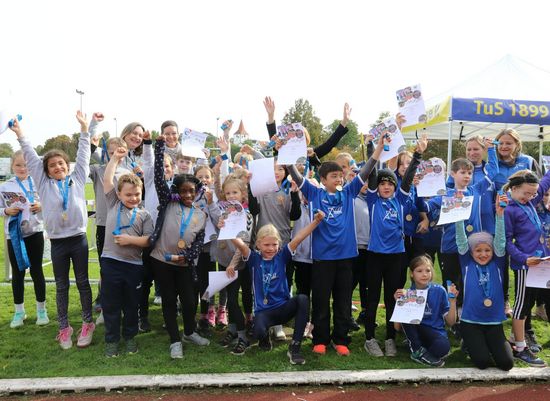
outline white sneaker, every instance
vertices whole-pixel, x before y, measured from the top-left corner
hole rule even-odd
[[[153,304],[157,305],[161,305],[162,304],[162,300],[161,296],[155,296],[153,302]]]
[[[188,343],[192,343],[201,346],[207,346],[211,343],[210,342],[209,340],[201,336],[198,333],[194,332],[190,335],[188,336],[183,334],[182,341]]]
[[[275,339],[281,341],[285,341],[286,339],[286,335],[283,329],[282,325],[277,325],[272,327]]]
[[[40,326],[47,325],[50,321],[48,317],[46,309],[39,309],[41,310],[37,310],[37,314],[36,325]]]
[[[358,311],[358,309],[352,302],[351,309],[351,310],[355,312],[356,311]]]
[[[64,329],[61,329],[58,334],[56,338],[56,339],[59,343],[61,348],[65,350],[70,349],[72,346],[72,339],[73,329],[70,325]]]
[[[95,328],[95,324],[92,322],[88,323],[83,323],[82,327],[79,333],[77,340],[77,347],[82,348],[84,348],[90,345],[92,341],[93,335]]]
[[[314,327],[312,323],[310,322],[308,322],[304,331],[304,335],[303,336],[304,338],[313,339],[312,330],[313,332],[313,327]]]
[[[182,359],[183,357],[182,343],[180,342],[175,342],[177,343],[172,343],[170,346],[170,355],[172,359]]]
[[[391,357],[393,357],[397,355],[397,352],[396,343],[394,339],[388,339],[386,340],[385,341],[385,355]]]
[[[364,345],[364,349],[371,355],[375,357],[383,357],[384,355],[377,340],[374,338],[365,341]]]
[[[24,325],[24,321],[27,317],[25,313],[26,312],[15,312],[12,320],[10,323],[10,328],[15,328],[20,327]]]
[[[99,325],[104,324],[104,319],[103,310],[102,310],[97,318],[95,323],[97,327],[98,324]]]

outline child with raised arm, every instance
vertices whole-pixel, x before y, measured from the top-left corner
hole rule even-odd
[[[444,365],[444,358],[450,351],[450,343],[445,328],[445,322],[450,326],[455,324],[457,316],[456,303],[457,290],[454,285],[450,286],[449,294],[443,287],[432,282],[434,271],[433,263],[429,256],[423,255],[411,259],[410,266],[411,290],[428,290],[425,310],[420,324],[395,323],[396,330],[401,326],[409,344],[411,360],[431,366],[440,367]],[[393,296],[397,300],[408,292],[404,289],[398,289]]]
[[[494,238],[489,232],[476,232],[467,237],[463,220],[455,223],[456,233],[456,242],[460,256],[460,263],[462,271],[464,293],[464,297],[461,321],[461,333],[464,347],[468,352],[473,363],[480,369],[488,368],[492,358],[498,368],[507,371],[514,366],[512,350],[504,334],[503,323],[507,319],[504,312],[503,269],[507,268],[503,260],[505,256],[505,242],[504,209],[500,204],[508,199],[505,195],[497,197],[495,234]]]
[[[151,217],[145,209],[139,208],[142,192],[142,183],[139,177],[132,173],[120,176],[115,191],[114,180],[115,172],[120,162],[127,154],[127,147],[119,147],[112,156],[105,170],[103,185],[108,210],[106,229],[105,242],[101,258],[102,294],[102,309],[105,326],[105,356],[112,357],[118,356],[121,327],[121,313],[122,315],[122,335],[126,343],[126,353],[133,354],[139,351],[134,337],[138,334],[138,307],[140,298],[143,275],[142,249],[148,247],[148,240],[154,229]]]
[[[289,346],[287,354],[291,364],[304,364],[305,360],[301,353],[301,341],[308,318],[309,301],[307,295],[299,294],[291,298],[286,277],[286,266],[290,261],[297,247],[304,239],[310,235],[325,217],[323,212],[318,211],[309,225],[296,234],[292,240],[285,246],[282,242],[277,229],[271,224],[263,226],[257,233],[256,242],[257,251],[253,251],[239,238],[232,240],[233,244],[239,249],[251,272],[254,291],[254,333],[259,342],[259,347],[268,352],[272,347],[268,330],[271,326],[285,323],[294,318],[295,324],[293,338]]]
[[[290,174],[308,201],[311,215],[314,210],[321,210],[327,216],[312,236],[312,254],[314,262],[311,286],[312,294],[313,352],[325,355],[327,346],[332,342],[338,354],[344,356],[349,355],[348,345],[350,341],[348,335],[349,321],[351,313],[352,260],[358,255],[355,235],[348,235],[354,232],[354,201],[372,170],[383,148],[382,140],[380,145],[355,178],[343,188],[344,180],[342,168],[336,162],[324,162],[319,171],[324,189],[318,188],[302,177],[295,166],[290,166]],[[330,331],[330,301],[332,295],[333,301],[332,307],[334,316],[332,335]]]
[[[69,288],[70,284],[69,276],[70,266],[72,262],[81,304],[83,324],[77,342],[78,347],[87,347],[91,343],[95,326],[92,320],[92,293],[88,277],[88,247],[86,232],[88,218],[85,197],[85,184],[89,174],[90,142],[86,116],[78,110],[76,116],[81,128],[75,167],[73,172],[69,173],[69,158],[65,152],[55,149],[47,152],[41,159],[23,133],[16,118],[11,128],[16,134],[25,156],[30,173],[37,186],[37,190],[42,200],[42,211],[47,232],[51,240],[52,265],[56,283],[56,299],[59,328],[57,339],[62,349],[72,348],[72,338],[73,330],[68,321]]]

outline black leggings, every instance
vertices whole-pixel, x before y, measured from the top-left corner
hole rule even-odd
[[[509,371],[514,365],[513,355],[511,347],[505,336],[502,324],[491,325],[475,324],[462,321],[460,325],[462,337],[467,348],[471,359],[475,366],[481,369],[485,369],[490,365],[492,357],[498,369]]]
[[[210,255],[208,252],[201,252],[198,261],[197,266],[198,282],[196,286],[196,294],[195,299],[197,302],[200,296],[200,313],[205,314],[208,312],[209,302],[202,299],[202,297],[208,286],[209,282],[209,271],[216,271],[216,266],[215,262],[211,262]],[[197,305],[195,303],[195,311]]]
[[[194,299],[195,293],[191,270],[189,267],[182,267],[171,265],[151,257],[151,261],[154,268],[155,278],[159,280],[162,300],[162,312],[167,331],[169,335],[171,344],[181,341],[177,320],[177,308],[178,296],[181,303],[185,335],[189,335],[193,334],[195,327],[195,310],[192,309],[197,305]]]
[[[227,298],[228,320],[230,324],[235,324],[237,331],[245,330],[245,323],[243,313],[239,305],[238,299],[239,291],[240,286],[244,276],[243,272],[247,270],[246,268],[238,271],[238,278],[227,286]],[[244,288],[243,290],[243,305],[244,303]]]
[[[24,238],[25,245],[29,259],[30,265],[30,274],[33,281],[36,300],[38,302],[45,302],[46,288],[42,265],[44,245],[44,238],[42,232],[38,232],[28,237]],[[14,304],[22,304],[24,301],[24,286],[25,270],[21,271],[18,268],[17,263],[12,244],[10,239],[7,240],[9,258],[12,270],[12,288]]]
[[[367,299],[367,269],[368,251],[365,249],[358,249],[359,255],[353,259],[353,274],[352,293],[356,286],[359,285],[359,291],[361,307],[362,310],[366,310],[368,302]]]
[[[296,319],[294,328],[293,341],[301,343],[303,335],[309,314],[309,298],[303,294],[299,294],[293,297],[277,308],[267,310],[263,310],[257,313],[254,318],[254,336],[259,340],[269,336],[268,330],[271,326],[288,323],[292,318]]]
[[[439,253],[440,261],[440,267],[442,274],[442,284],[446,289],[446,285],[447,279],[454,283],[456,287],[459,292],[457,299],[457,306],[461,306],[463,301],[463,284],[462,275],[459,257],[458,253]]]

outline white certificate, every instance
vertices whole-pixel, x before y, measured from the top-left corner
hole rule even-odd
[[[473,201],[473,196],[452,197],[442,196],[440,215],[437,225],[441,225],[445,224],[454,223],[458,221],[468,220],[471,214]]]
[[[225,271],[213,272],[215,271],[210,271],[208,275],[209,284],[202,297],[203,300],[208,300],[213,296],[238,278],[238,271],[235,271],[235,275],[232,277],[228,277]]]
[[[291,165],[296,164],[297,160],[301,158],[307,157],[307,146],[303,127],[301,123],[294,123],[277,127],[278,134],[277,135],[283,144],[278,150],[277,163],[281,165]]]
[[[438,158],[432,158],[430,159],[421,161],[417,168],[416,174],[420,180],[418,185],[416,187],[418,197],[428,197],[446,194],[446,186],[445,179],[444,162]]]
[[[205,142],[208,134],[192,130],[188,128],[185,128],[182,134],[182,138],[181,142],[182,148],[182,154],[186,156],[202,159],[206,158],[204,150],[205,146]]]
[[[394,117],[389,117],[378,124],[369,131],[369,134],[372,135],[374,141],[377,142],[385,137],[391,138],[391,142],[385,146],[379,160],[380,162],[384,162],[398,155],[400,151],[406,150],[406,144],[401,132],[398,127]]]
[[[222,211],[222,217],[224,220],[224,227],[221,228],[217,239],[222,240],[234,239],[247,234],[246,228],[247,226],[247,219],[246,212],[241,204],[235,201],[219,201],[218,205]]]
[[[217,231],[215,227],[210,218],[207,218],[205,229],[205,235],[204,239],[203,244],[206,244],[212,241],[217,239]]]
[[[420,84],[411,86],[396,91],[396,96],[399,108],[399,113],[403,115],[406,120],[403,125],[402,128],[426,122],[427,118],[425,105]]]
[[[248,164],[248,168],[252,176],[250,183],[252,193],[255,197],[272,192],[276,192],[279,188],[276,181],[274,170],[274,165],[275,163],[274,158],[264,158],[251,161]]]
[[[427,300],[428,290],[412,290],[408,289],[406,294],[398,299],[395,306],[394,311],[390,320],[391,322],[395,322],[411,324],[420,324],[423,318]]]
[[[530,267],[527,274],[526,287],[542,288],[546,289],[550,289],[550,260],[543,260],[540,264]]]

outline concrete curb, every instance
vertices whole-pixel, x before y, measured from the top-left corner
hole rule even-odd
[[[25,379],[8,379],[0,380],[0,395],[21,394],[101,391],[141,389],[193,388],[244,386],[279,386],[298,385],[395,383],[412,382],[452,382],[475,381],[509,381],[550,380],[550,368],[515,368],[508,372],[504,372],[495,368],[488,369],[483,371],[475,368],[444,368],[442,369],[403,369],[348,371],[307,371],[262,373],[256,372],[244,373],[171,375],[139,375],[51,378]]]

